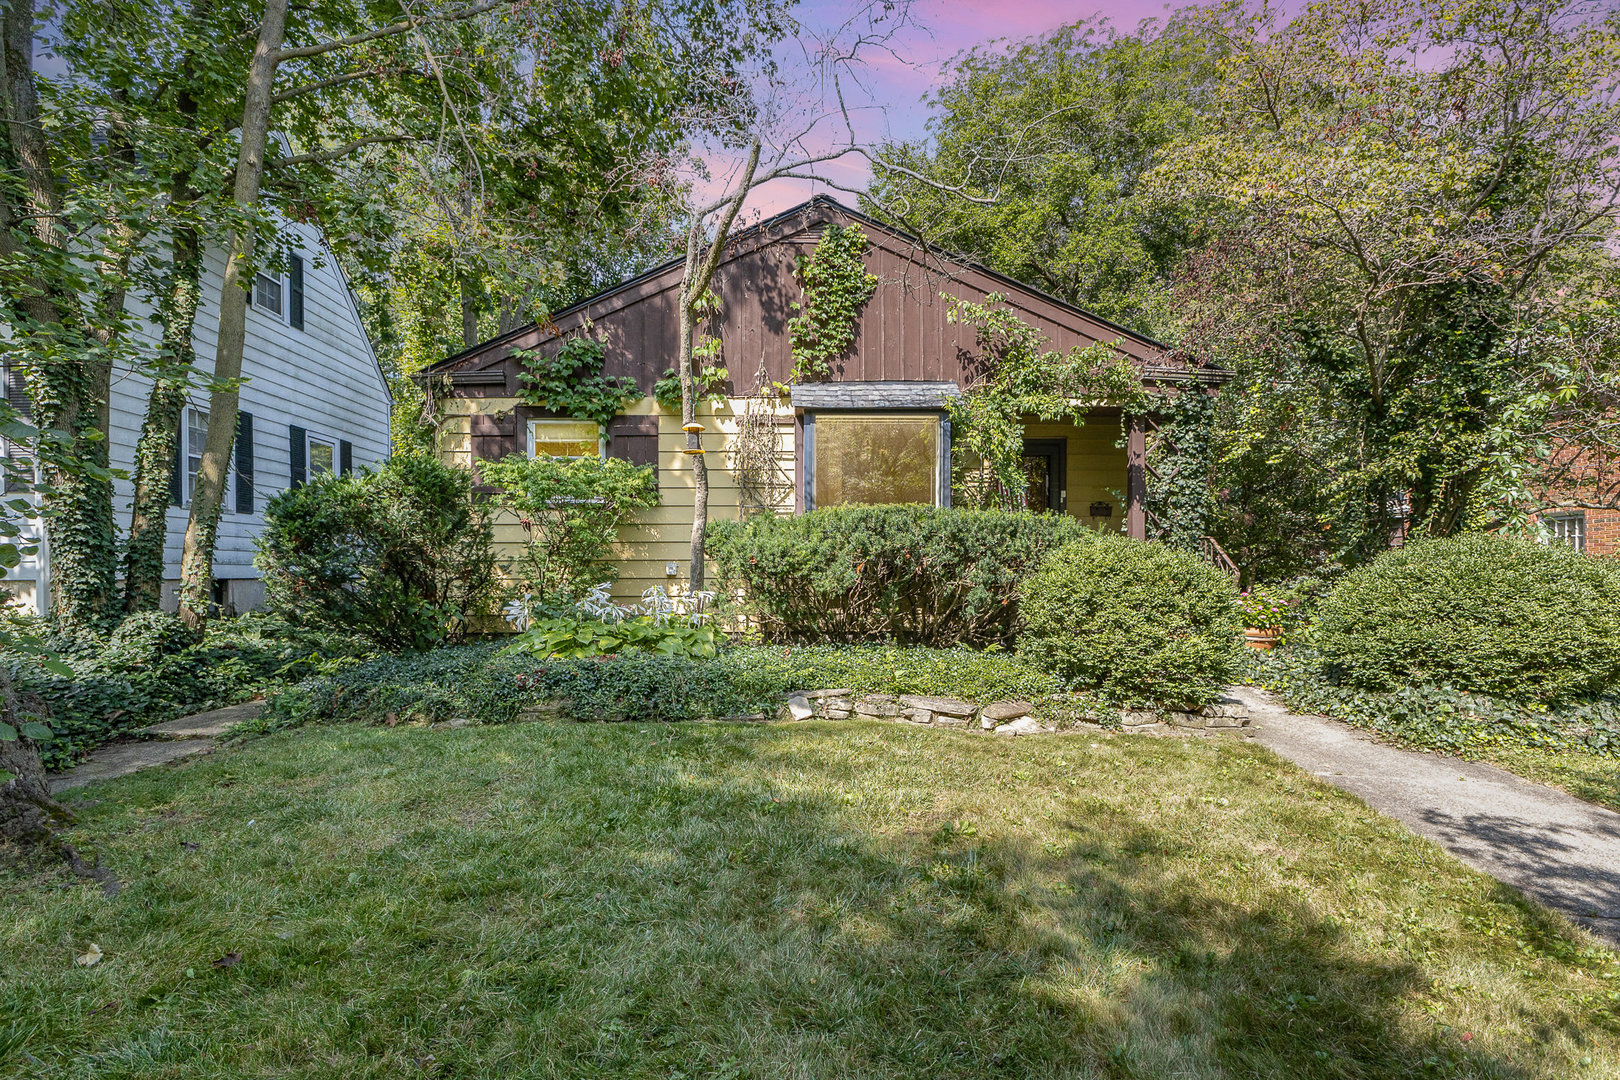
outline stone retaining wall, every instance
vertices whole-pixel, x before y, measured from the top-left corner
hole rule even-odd
[[[982,705],[954,699],[919,695],[858,694],[845,687],[798,692],[788,697],[778,712],[781,719],[803,720],[814,718],[841,720],[857,716],[943,728],[992,732],[1012,736],[1052,732],[1059,727],[1036,716],[1034,703],[1020,700],[1004,700]],[[1157,712],[1140,710],[1122,712],[1121,721],[1127,731],[1169,725],[1177,727],[1209,729],[1240,728],[1248,723],[1248,708],[1236,698],[1222,697],[1209,706]]]

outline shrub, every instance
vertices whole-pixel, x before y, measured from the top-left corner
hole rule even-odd
[[[423,648],[462,634],[466,616],[486,610],[495,588],[490,525],[474,499],[472,474],[428,457],[393,458],[376,469],[344,475],[324,474],[269,501],[257,561],[265,582],[268,607],[295,625],[360,633],[388,647]]]
[[[1081,686],[1095,688],[1105,699],[1122,704],[1201,705],[1213,699],[1233,678],[1241,661],[1237,596],[1230,579],[1192,554],[1163,545],[1110,536],[1067,545],[1051,555],[1038,571],[1019,587],[1022,607],[1019,650]]]
[[[727,592],[742,591],[745,606],[768,641],[839,642],[884,641],[935,646],[1004,642],[1012,638],[1017,582],[1060,545],[1088,534],[1079,522],[1066,516],[905,506],[827,508],[792,517],[767,516],[711,524],[707,543]]]
[[[1578,554],[1564,547],[1480,533],[1416,543],[1385,553],[1345,577],[1321,606],[1311,640],[1347,685],[1388,690],[1415,683],[1448,683],[1460,689],[1520,699],[1553,702],[1595,694],[1620,680],[1620,566]]]
[[[612,622],[593,619],[561,616],[536,620],[502,651],[543,658],[558,657],[574,658],[607,655],[640,650],[669,656],[714,657],[722,643],[722,636],[713,626],[682,618],[658,620],[650,616],[635,616]]]
[[[515,515],[527,534],[523,557],[508,571],[522,580],[526,592],[567,602],[583,595],[592,585],[617,579],[617,567],[607,560],[610,546],[615,542],[619,525],[633,510],[653,507],[659,502],[656,475],[650,467],[632,465],[620,459],[543,457],[532,459],[516,455],[480,465],[484,479],[500,489],[495,501]]]

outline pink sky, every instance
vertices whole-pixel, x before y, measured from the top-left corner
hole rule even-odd
[[[938,83],[943,65],[961,51],[993,41],[1019,41],[1098,13],[1106,16],[1122,29],[1134,28],[1142,19],[1164,15],[1172,6],[1160,0],[1104,0],[1100,2],[1064,3],[1040,0],[915,0],[913,15],[918,26],[905,29],[894,43],[897,58],[885,58],[866,67],[865,92],[845,90],[852,109],[864,95],[857,121],[859,137],[872,143],[882,138],[923,138],[928,112],[919,99]],[[779,181],[756,190],[748,201],[749,216],[767,215],[797,204],[824,187],[801,181]],[[807,25],[831,25],[848,16],[862,0],[803,0],[796,14]],[[824,167],[829,176],[848,186],[863,188],[870,175],[864,160],[854,157]],[[832,191],[842,202],[853,203],[854,195]]]

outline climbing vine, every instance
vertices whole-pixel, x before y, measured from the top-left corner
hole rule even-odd
[[[828,225],[812,254],[798,259],[797,266],[805,298],[791,306],[801,313],[788,321],[793,361],[793,381],[809,381],[830,376],[833,363],[847,354],[854,344],[856,321],[861,310],[874,293],[878,279],[867,271],[862,258],[869,241],[860,227]]]
[[[518,396],[527,404],[549,409],[563,415],[594,421],[604,428],[628,404],[640,397],[640,390],[630,377],[610,377],[602,374],[604,348],[600,342],[581,337],[566,340],[551,357],[533,352],[518,353],[522,369],[519,378],[524,385]]]
[[[694,374],[695,392],[699,400],[706,399],[716,406],[725,400],[724,386],[730,374],[724,367],[702,367]],[[653,386],[652,395],[662,409],[679,414],[682,404],[681,389],[678,371],[669,367]]]
[[[985,360],[959,397],[950,400],[953,498],[963,505],[979,508],[1024,509],[1027,486],[1023,463],[1024,422],[1028,416],[1046,422],[1064,421],[1082,426],[1090,409],[1102,406],[1117,407],[1126,415],[1146,413],[1149,402],[1138,371],[1126,356],[1101,343],[1063,353],[1046,350],[1047,338],[1005,305],[1004,295],[990,294],[983,305],[946,296],[949,322],[973,327]]]
[[[1214,505],[1211,477],[1214,460],[1214,422],[1216,398],[1195,385],[1155,404],[1156,437],[1149,446],[1146,500],[1149,537],[1188,550],[1196,550],[1199,540],[1207,534]]]

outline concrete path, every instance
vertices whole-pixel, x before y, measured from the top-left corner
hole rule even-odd
[[[1252,724],[1244,733],[1332,785],[1354,794],[1432,840],[1464,862],[1559,911],[1611,943],[1620,946],[1620,815],[1552,788],[1528,781],[1490,766],[1439,755],[1409,751],[1375,740],[1364,732],[1332,719],[1292,713],[1261,690],[1240,687],[1231,692],[1249,704]]]
[[[163,764],[195,754],[211,752],[215,746],[214,740],[235,724],[256,718],[263,707],[262,702],[251,702],[197,714],[140,729],[136,734],[150,737],[150,741],[120,741],[100,747],[72,769],[49,777],[48,784],[52,793],[126,775],[144,768]]]

